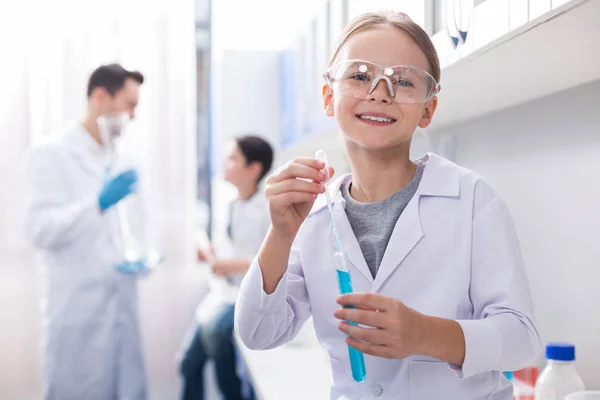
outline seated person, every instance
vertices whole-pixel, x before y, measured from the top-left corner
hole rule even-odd
[[[238,192],[237,199],[229,206],[229,222],[227,228],[227,236],[231,242],[232,258],[221,258],[216,256],[211,248],[198,250],[199,259],[210,264],[214,275],[211,280],[209,294],[198,307],[196,321],[194,321],[184,345],[184,351],[180,366],[183,384],[181,395],[182,400],[204,400],[204,388],[203,371],[206,360],[213,359],[219,391],[225,400],[242,400],[242,383],[236,372],[235,350],[233,340],[234,308],[239,286],[254,257],[261,245],[270,225],[268,207],[263,193],[259,188],[260,182],[270,169],[273,161],[273,149],[264,139],[254,136],[244,136],[234,140],[226,149],[224,164],[224,179],[235,187]]]

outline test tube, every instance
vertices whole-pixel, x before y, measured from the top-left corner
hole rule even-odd
[[[366,371],[363,353],[356,349],[348,345],[349,356],[353,379],[358,382],[363,382],[366,376]],[[337,276],[339,285],[340,294],[347,294],[353,292],[351,280],[350,271],[343,268],[342,266],[347,264],[340,259],[346,256],[341,253],[336,253],[335,255],[338,260]],[[355,322],[345,321],[352,325],[357,326],[359,325]],[[354,308],[354,306],[347,306],[347,308]]]

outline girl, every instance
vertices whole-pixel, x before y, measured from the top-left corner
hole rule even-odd
[[[533,320],[531,300],[516,235],[505,203],[480,176],[432,153],[413,163],[409,158],[410,141],[417,127],[426,128],[432,120],[438,101],[440,67],[435,49],[427,34],[403,13],[384,12],[359,16],[346,27],[331,58],[322,90],[325,114],[334,117],[343,135],[351,172],[329,186],[339,233],[347,255],[355,293],[338,297],[336,269],[339,265],[324,196],[325,164],[313,159],[295,159],[267,179],[266,191],[272,224],[260,251],[243,282],[235,313],[236,327],[242,341],[251,349],[270,349],[292,340],[308,317],[312,315],[318,339],[329,354],[333,377],[331,399],[512,399],[512,387],[500,371],[522,368],[535,359],[541,342]],[[347,344],[365,353],[366,379],[358,384],[352,379]]]

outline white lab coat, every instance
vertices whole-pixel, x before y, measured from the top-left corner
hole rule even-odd
[[[221,233],[217,245],[217,258],[246,258],[250,263],[260,248],[270,226],[270,219],[268,205],[262,188],[249,199],[244,201],[236,200],[231,204],[232,209],[231,216],[231,238],[227,237],[226,229]],[[238,295],[239,288],[245,273],[240,273],[225,278],[212,275],[209,281],[209,292],[197,308],[196,312],[197,322],[201,324],[206,324],[214,318],[215,314],[220,312],[224,305],[234,304]]]
[[[25,159],[25,180],[29,194],[25,226],[27,235],[37,250],[43,275],[44,359],[44,400],[142,400],[147,398],[145,370],[138,321],[136,277],[117,272],[114,267],[123,260],[118,239],[118,226],[114,207],[101,215],[98,206],[98,197],[109,161],[107,151],[97,144],[79,124],[60,137],[32,149]]]
[[[511,400],[512,386],[499,372],[524,367],[534,360],[540,348],[540,339],[534,323],[530,294],[516,233],[504,201],[477,175],[435,154],[428,154],[421,160],[427,164],[418,190],[397,222],[375,279],[371,275],[344,211],[344,201],[338,188],[351,177],[343,177],[329,187],[333,195],[335,220],[349,259],[354,291],[359,292],[374,292],[394,297],[423,314],[457,320],[463,329],[466,343],[466,357],[461,368],[423,356],[392,360],[365,355],[367,379],[358,385],[352,378],[345,336],[338,329],[338,321],[333,315],[338,291],[334,240],[323,195],[317,202],[298,234],[291,252],[288,269],[273,294],[265,295],[259,264],[255,260],[242,284],[235,315],[236,329],[242,341],[251,349],[270,349],[292,340],[308,317],[312,315],[318,340],[329,354],[333,377],[331,399],[364,399],[459,400],[480,399]]]

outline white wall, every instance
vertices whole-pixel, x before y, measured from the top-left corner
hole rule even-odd
[[[279,56],[277,51],[230,50],[219,51],[215,56],[213,64],[213,95],[212,112],[213,122],[212,153],[213,171],[217,174],[213,183],[212,199],[213,213],[213,233],[217,238],[221,236],[220,228],[226,226],[227,216],[227,204],[236,194],[232,186],[220,180],[222,169],[223,147],[234,137],[245,134],[256,134],[266,139],[273,147],[277,157],[279,146]]]
[[[226,50],[217,56],[213,65],[214,70],[213,139],[214,158],[216,171],[220,172],[223,146],[234,137],[241,134],[251,133],[259,135],[267,139],[275,147],[279,147],[279,54],[274,51]]]
[[[306,25],[310,19],[325,4],[325,0],[284,1],[280,0],[219,0],[212,2],[213,47],[216,52],[226,49],[269,50],[280,50],[287,46]]]
[[[479,172],[486,178],[507,202],[520,237],[540,330],[544,341],[570,341],[577,345],[577,367],[589,388],[600,389],[600,289],[600,112],[600,81],[564,92],[455,127],[444,132],[435,132],[432,136],[454,135],[456,139],[456,162]]]

